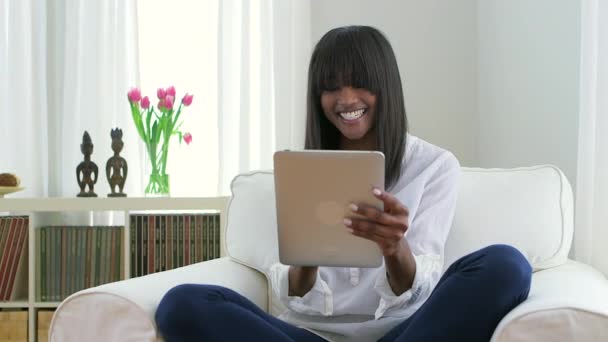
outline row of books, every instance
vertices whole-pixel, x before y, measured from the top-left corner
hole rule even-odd
[[[40,301],[60,301],[71,294],[86,288],[92,287],[122,279],[124,272],[124,264],[122,256],[123,236],[123,226],[45,226],[35,230],[36,248],[36,298]]]
[[[130,244],[131,256],[130,261],[131,277],[136,277],[167,270],[220,257],[220,213],[147,214],[130,214]]]
[[[27,298],[27,283],[28,243],[29,220],[28,216],[0,216],[0,301],[6,301]]]

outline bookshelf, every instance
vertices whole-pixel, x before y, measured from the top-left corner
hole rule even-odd
[[[219,212],[220,218],[220,256],[225,256],[225,235],[226,213],[229,197],[185,198],[127,198],[0,198],[0,215],[29,215],[28,240],[28,268],[27,272],[28,282],[27,298],[20,298],[16,301],[0,302],[0,309],[20,309],[28,311],[28,341],[36,342],[36,315],[38,309],[52,309],[57,307],[61,302],[41,302],[36,299],[36,248],[35,233],[38,228],[45,225],[65,224],[62,220],[67,218],[71,221],[66,224],[75,224],[93,225],[98,218],[111,216],[114,224],[124,225],[122,257],[124,270],[123,279],[128,279],[131,273],[130,266],[130,232],[128,218],[130,213],[146,212],[161,213],[175,213],[192,211],[201,212]]]

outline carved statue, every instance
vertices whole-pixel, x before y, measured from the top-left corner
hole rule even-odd
[[[106,166],[106,176],[110,185],[111,193],[107,195],[110,197],[124,197],[127,195],[123,191],[124,185],[127,177],[128,167],[126,160],[119,155],[124,145],[122,138],[122,130],[118,128],[111,130],[112,143],[111,146],[115,155],[108,159]],[[114,189],[118,186],[118,192]]]
[[[83,140],[81,146],[81,151],[84,155],[84,161],[77,166],[76,173],[78,183],[81,191],[77,196],[80,197],[97,197],[97,195],[94,191],[94,185],[97,181],[98,175],[98,168],[96,164],[91,161],[91,155],[93,152],[93,144],[87,131],[84,131]],[[88,185],[88,191],[84,190]]]

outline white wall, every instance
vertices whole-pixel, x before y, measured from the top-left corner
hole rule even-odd
[[[558,165],[574,184],[576,173],[580,15],[580,0],[460,0],[456,1],[424,0],[383,0],[379,1],[357,0],[313,0],[311,4],[312,38],[313,45],[328,29],[349,24],[367,24],[377,27],[386,33],[395,50],[405,85],[406,105],[413,133],[454,152],[464,166],[512,167],[545,163]]]
[[[476,10],[477,4],[475,0],[444,1],[436,0],[386,0],[380,1],[358,0],[313,0],[311,6],[312,37],[313,45],[330,29],[345,25],[371,25],[384,32],[395,50],[405,90],[406,109],[412,133],[453,151],[464,165],[478,165],[478,143],[477,84]]]
[[[479,162],[482,167],[509,167],[545,163],[555,164],[563,170],[573,184],[576,177],[580,35],[580,2],[571,0],[480,0],[478,4],[479,66]]]

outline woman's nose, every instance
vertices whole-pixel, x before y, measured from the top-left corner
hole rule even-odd
[[[353,103],[357,101],[357,97],[355,92],[353,88],[349,86],[346,86],[341,88],[338,94],[338,103],[341,104],[348,104]]]

